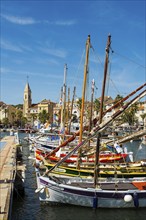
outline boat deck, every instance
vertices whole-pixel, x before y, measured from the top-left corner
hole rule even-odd
[[[116,190],[114,189],[123,190],[133,190],[138,188],[136,187],[131,183],[126,183],[122,182],[124,183],[103,183],[99,184],[99,187],[103,190]],[[72,186],[84,188],[95,188],[93,183],[89,183],[85,182],[86,183],[80,182],[72,182],[70,185]]]

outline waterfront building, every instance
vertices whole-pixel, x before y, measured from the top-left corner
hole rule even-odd
[[[138,108],[135,114],[136,118],[137,116],[138,124],[142,125],[146,124],[146,101],[142,102],[139,102],[138,104]]]
[[[8,121],[10,125],[14,123],[14,122],[17,118],[17,108],[16,108],[12,105],[8,105],[5,103],[1,101],[0,104],[0,121],[3,125],[3,123],[6,124],[4,123],[8,124]]]
[[[47,111],[45,112],[49,114],[48,124],[49,123],[53,123],[53,109],[55,105],[55,103],[49,100],[45,99],[43,100],[39,103],[38,104],[38,114],[44,110]]]
[[[55,105],[55,103],[45,99],[40,102],[41,103],[36,104],[32,104],[32,94],[29,83],[27,82],[24,90],[23,109],[23,116],[27,118],[27,123],[33,125],[34,123],[38,118],[39,113],[43,111],[44,110],[47,112],[45,113],[49,113],[49,123],[52,123],[53,121],[53,108]]]
[[[29,110],[30,114],[38,115],[38,104],[32,104]]]

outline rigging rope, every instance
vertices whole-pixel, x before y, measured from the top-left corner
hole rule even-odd
[[[114,53],[126,59],[127,60],[128,60],[133,63],[145,69],[146,69],[146,66],[143,65],[138,63],[130,58],[127,57],[118,53],[114,51]]]
[[[75,76],[72,83],[70,84],[72,85],[76,85],[79,78],[79,70],[81,66],[82,62],[83,64],[83,59],[85,55],[85,49],[84,49],[82,54],[81,59],[78,66]],[[73,73],[73,75],[74,75],[74,74]],[[75,81],[76,81],[76,82],[75,83]]]

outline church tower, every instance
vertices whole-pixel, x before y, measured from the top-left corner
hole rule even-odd
[[[27,118],[29,114],[29,108],[31,107],[32,101],[31,95],[31,91],[28,81],[27,81],[24,91],[24,98],[23,102],[24,100],[23,109],[23,116]]]

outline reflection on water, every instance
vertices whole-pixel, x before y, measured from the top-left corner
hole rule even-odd
[[[27,142],[23,140],[25,134],[20,134],[20,138],[22,138],[23,152],[23,159],[27,169],[26,168],[25,191],[25,195],[23,198],[19,196],[13,200],[13,204],[11,220],[16,220],[111,220],[109,219],[116,220],[144,220],[146,215],[146,209],[99,209],[95,210],[91,208],[78,207],[72,206],[61,205],[55,206],[51,206],[47,204],[40,204],[38,197],[38,194],[35,194],[36,184],[35,174],[34,169],[32,165],[33,161],[28,158],[30,154]],[[146,158],[146,145],[142,145],[140,141],[134,141],[134,142],[126,144],[127,149],[134,152],[134,158],[138,160],[138,159],[142,159]]]

